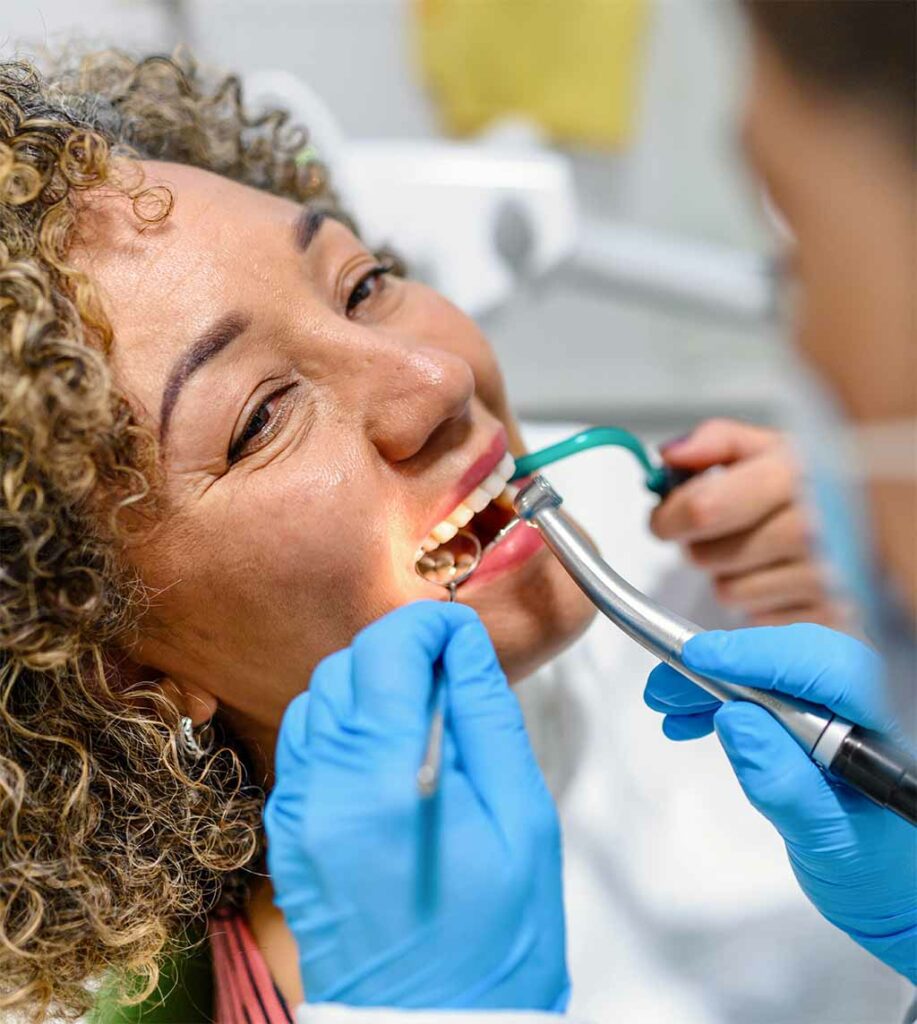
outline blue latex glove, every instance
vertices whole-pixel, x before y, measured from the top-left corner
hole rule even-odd
[[[349,647],[324,660],[313,675],[309,691],[296,698],[285,713],[276,754],[276,782],[265,812],[269,866],[277,903],[297,941],[307,1001],[408,1008],[508,1008],[563,1012],[568,999],[559,830],[554,806],[531,750],[517,699],[509,689],[486,630],[470,607],[423,601],[400,609],[363,630]],[[437,796],[425,802],[418,794],[415,777],[425,749],[435,665],[441,659],[447,713],[442,778]]]
[[[744,702],[721,704],[669,667],[661,664],[650,675],[644,696],[648,706],[667,715],[662,725],[667,736],[677,740],[699,738],[715,729],[748,799],[782,834],[794,873],[805,893],[823,915],[871,953],[912,980],[917,982],[917,829],[819,770],[793,739],[763,708]],[[829,707],[850,720],[904,742],[901,731],[883,702],[880,658],[868,647],[846,635],[815,624],[708,632],[689,640],[683,651],[687,667],[735,683],[792,694]]]

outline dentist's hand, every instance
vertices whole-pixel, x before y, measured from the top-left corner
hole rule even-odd
[[[662,447],[663,461],[675,469],[699,472],[716,466],[720,469],[686,481],[652,512],[650,528],[661,539],[681,543],[688,558],[711,577],[719,602],[742,613],[752,625],[776,625],[799,621],[818,622],[840,629],[852,625],[852,610],[843,607],[831,592],[827,577],[811,542],[813,524],[799,494],[799,470],[789,444],[780,432],[726,419],[711,419],[699,425],[689,435]]]
[[[771,821],[783,837],[794,873],[804,892],[822,914],[875,956],[917,983],[917,829],[821,772],[791,737],[763,708],[744,702],[721,704],[669,667],[661,664],[650,675],[644,696],[648,706],[667,715],[662,725],[667,736],[677,740],[698,738],[714,729],[750,802]],[[708,632],[689,640],[683,651],[687,667],[738,684],[781,691],[827,706],[849,720],[904,741],[882,698],[881,661],[871,649],[846,635],[817,625],[801,624],[791,626]]]
[[[530,748],[518,701],[509,689],[486,630],[471,608],[442,602],[422,602],[399,609],[363,630],[349,647],[324,660],[313,675],[310,690],[293,700],[284,717],[276,755],[276,782],[267,806],[268,863],[277,902],[298,942],[302,980],[308,1001],[409,1008],[506,1008],[564,1011],[568,997],[561,877],[560,835],[554,807]],[[416,774],[424,753],[434,672],[441,658],[447,712],[442,776],[438,796],[426,802],[417,793]]]

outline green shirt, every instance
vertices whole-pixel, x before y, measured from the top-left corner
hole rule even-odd
[[[119,1006],[111,991],[104,990],[96,1006],[87,1018],[87,1024],[213,1024],[213,978],[209,944],[205,941],[196,945],[189,951],[172,958],[163,966],[158,990],[140,1004],[129,1006]]]

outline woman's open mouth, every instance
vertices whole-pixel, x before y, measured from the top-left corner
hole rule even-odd
[[[518,529],[520,523],[515,514],[513,503],[517,488],[508,482],[516,470],[512,455],[506,453],[492,472],[460,501],[448,516],[433,528],[415,554],[418,571],[427,578],[436,579],[438,574],[429,571],[438,565],[438,556],[448,557],[450,547],[459,532],[473,534],[479,543],[483,553],[473,578],[488,576],[512,567],[524,560],[542,545],[535,530]]]
[[[449,542],[461,530],[474,534],[484,550],[514,518],[513,501],[515,490],[507,485],[515,470],[515,464],[511,455],[506,453],[492,472],[468,493],[444,519],[435,526],[423,541],[415,556],[415,561]]]

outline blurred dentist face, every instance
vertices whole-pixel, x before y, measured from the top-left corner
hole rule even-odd
[[[744,140],[749,159],[795,238],[790,258],[796,286],[795,340],[804,356],[830,385],[855,426],[917,417],[917,195],[914,154],[881,109],[828,92],[796,78],[760,31],[754,32],[753,69],[744,122]],[[907,596],[917,612],[917,548],[913,533],[917,515],[917,481],[887,480],[869,484],[877,555],[895,587]],[[917,440],[915,436],[912,462],[917,466]]]
[[[146,163],[146,184],[169,186],[175,205],[164,223],[140,230],[127,202],[104,195],[89,201],[81,219],[81,266],[99,286],[114,330],[113,372],[143,420],[159,435],[167,512],[130,556],[155,595],[142,627],[139,657],[186,693],[205,693],[220,704],[241,732],[268,749],[284,709],[322,657],[345,646],[368,622],[413,599],[446,597],[446,590],[421,580],[414,571],[415,553],[423,541],[521,442],[493,352],[473,322],[431,289],[393,277],[345,226],[310,209],[189,166]],[[459,596],[480,611],[510,676],[528,672],[571,640],[591,618],[591,609],[532,530],[496,547]]]

